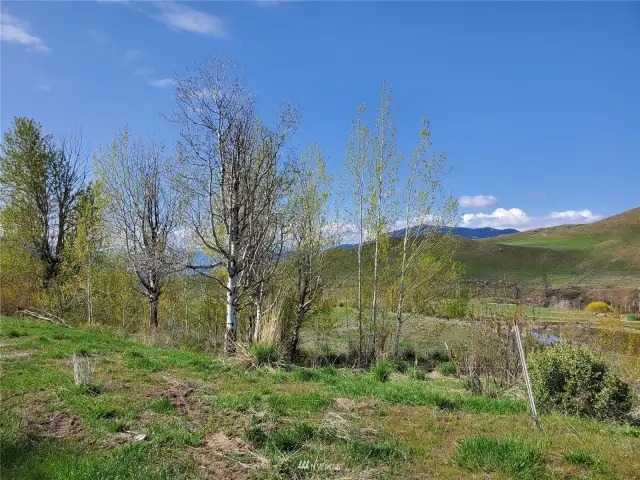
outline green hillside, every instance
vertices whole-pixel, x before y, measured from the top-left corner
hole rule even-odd
[[[613,284],[621,286],[635,286],[640,279],[640,207],[588,225],[568,225],[534,230],[487,239],[477,240],[455,237],[458,247],[456,258],[465,264],[467,279],[498,280],[507,276],[512,281],[527,283],[540,283],[545,273],[552,284]],[[337,285],[347,287],[356,280],[357,250],[338,250],[331,251],[330,261]],[[394,240],[392,250],[399,247],[399,240]],[[365,247],[365,257],[370,264],[368,251]],[[392,253],[390,264],[395,261]],[[393,267],[388,271],[393,272]]]
[[[549,228],[543,228],[480,241],[485,244],[528,248],[541,254],[553,252],[565,258],[567,265],[571,265],[574,274],[581,277],[591,276],[603,278],[617,278],[637,279],[640,275],[640,207],[622,213],[588,225],[566,225]]]

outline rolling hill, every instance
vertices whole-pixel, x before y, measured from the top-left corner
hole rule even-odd
[[[526,284],[541,283],[544,274],[552,284],[559,285],[639,286],[640,280],[640,207],[587,225],[568,225],[500,235],[492,238],[476,239],[454,237],[458,243],[457,259],[466,265],[466,278],[491,281],[499,280],[506,276],[513,281]],[[336,248],[330,254],[329,260],[338,285],[349,288],[355,280],[357,265],[356,251],[348,248]],[[400,239],[394,238],[391,243],[398,243]],[[367,251],[365,247],[365,257],[369,263]]]

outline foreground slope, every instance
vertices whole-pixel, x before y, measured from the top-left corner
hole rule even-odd
[[[540,430],[531,426],[525,402],[519,398],[488,398],[470,394],[458,379],[417,380],[395,373],[387,383],[379,383],[371,374],[334,369],[258,368],[237,362],[227,362],[199,353],[150,347],[103,333],[69,329],[22,319],[0,318],[2,409],[0,413],[0,466],[3,478],[93,479],[228,478],[422,478],[461,479],[480,472],[483,478],[564,478],[589,475],[593,478],[636,478],[640,467],[640,432],[636,429],[557,415],[543,416]],[[90,354],[95,367],[95,388],[80,388],[73,385],[72,353]],[[505,448],[514,456],[512,465],[502,458],[497,464],[482,462],[474,448]],[[519,448],[529,453],[523,459]]]

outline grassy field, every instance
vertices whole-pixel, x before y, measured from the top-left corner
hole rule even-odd
[[[66,328],[17,318],[1,318],[0,338],[2,359],[0,429],[0,464],[2,478],[53,479],[255,478],[422,478],[503,478],[526,479],[560,478],[623,479],[640,478],[640,429],[553,414],[543,416],[540,428],[532,426],[525,401],[519,397],[490,398],[469,394],[461,381],[434,373],[421,380],[396,372],[383,384],[368,372],[325,368],[320,369],[252,367],[245,361],[226,361],[193,352],[152,348],[102,332]],[[95,387],[74,387],[71,357],[75,353],[90,354],[95,368]]]

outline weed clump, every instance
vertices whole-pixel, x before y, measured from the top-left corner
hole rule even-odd
[[[280,360],[280,351],[276,345],[270,345],[257,343],[251,345],[248,352],[255,366],[274,365]]]
[[[555,343],[532,358],[529,370],[534,395],[539,406],[546,410],[556,409],[568,414],[594,417],[602,419],[621,419],[630,412],[632,405],[632,396],[628,385],[613,375],[604,361],[596,357],[592,351],[585,347],[559,343]]]
[[[394,371],[394,367],[393,363],[386,361],[377,361],[371,370],[371,373],[375,379],[382,383],[388,382],[392,372]]]
[[[453,363],[449,361],[450,362],[445,362],[439,365],[439,373],[445,376],[452,376],[456,375],[457,371],[456,367]]]

